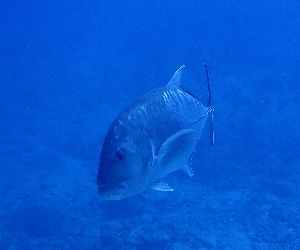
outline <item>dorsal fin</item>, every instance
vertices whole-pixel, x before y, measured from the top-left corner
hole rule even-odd
[[[183,70],[185,67],[185,65],[182,65],[174,74],[173,76],[168,83],[167,86],[179,86],[181,83],[181,79]]]

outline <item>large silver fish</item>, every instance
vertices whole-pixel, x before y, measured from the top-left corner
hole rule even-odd
[[[181,87],[181,77],[184,66],[181,66],[174,75],[166,86],[150,92],[130,105],[121,112],[119,114],[113,122],[107,133],[102,149],[97,181],[99,193],[103,199],[114,200],[122,199],[136,195],[150,188],[162,191],[174,191],[162,179],[168,174],[177,170],[182,169],[190,176],[194,175],[189,163],[196,144],[200,137],[203,127],[212,108],[203,106],[197,97],[192,94]]]

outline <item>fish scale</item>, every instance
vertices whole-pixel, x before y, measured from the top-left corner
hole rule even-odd
[[[184,123],[187,125],[199,119],[202,115],[206,113],[206,110],[200,102],[194,97],[186,93],[182,90],[178,88],[167,88],[165,89],[160,89],[152,93],[149,93],[151,99],[146,99],[148,100],[141,99],[139,104],[137,104],[141,106],[134,107],[128,112],[124,113],[121,119],[127,120],[128,122],[128,117],[135,117],[133,123],[137,124],[148,125],[151,120],[153,121],[153,118],[158,119],[162,122],[168,118],[174,116],[179,119],[183,119],[179,116],[184,116]]]

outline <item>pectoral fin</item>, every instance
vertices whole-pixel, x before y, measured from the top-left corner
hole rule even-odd
[[[191,167],[187,164],[186,165],[185,164],[183,168],[184,172],[186,172],[189,177],[193,177],[194,175],[194,173]]]
[[[168,138],[161,146],[158,152],[155,157],[155,160],[158,165],[162,167],[167,166],[173,165],[175,169],[174,170],[182,168],[188,164],[196,143],[197,141],[197,137],[194,129],[184,129],[175,133]],[[187,172],[191,172],[190,170]]]
[[[170,186],[166,183],[162,181],[161,182],[155,183],[151,188],[158,191],[169,192],[174,191],[174,189],[169,187]]]

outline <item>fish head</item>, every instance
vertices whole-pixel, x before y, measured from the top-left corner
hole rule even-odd
[[[145,174],[152,159],[151,150],[149,143],[145,138],[143,131],[128,125],[124,125],[124,123],[117,123],[117,125],[113,124],[106,136],[102,149],[97,181],[99,194],[103,199],[110,200],[120,200],[132,196],[145,190],[144,184],[145,182]]]

